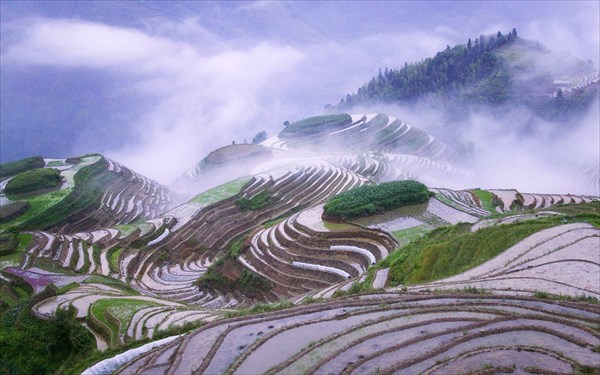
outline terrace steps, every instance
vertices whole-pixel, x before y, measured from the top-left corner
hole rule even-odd
[[[319,231],[301,223],[312,220],[315,214],[309,211],[315,208],[296,214],[272,227],[261,230],[253,236],[250,242],[250,248],[245,251],[241,260],[241,264],[271,281],[277,291],[293,297],[320,290],[342,283],[348,278],[357,279],[372,263],[385,257],[396,245],[395,241],[382,232],[356,227],[350,232],[331,232],[325,229]],[[323,206],[317,206],[316,216],[320,218]],[[321,267],[308,268],[302,264],[313,264]],[[310,217],[305,220],[304,215]]]
[[[594,261],[597,257],[597,250],[600,246],[600,230],[586,223],[575,223],[562,225],[544,230],[530,236],[483,264],[458,275],[441,280],[416,286],[408,286],[409,290],[480,288],[488,290],[512,290],[533,293],[540,290],[555,294],[569,295],[575,297],[583,295],[600,297],[600,276],[597,271],[600,266],[600,261]]]
[[[551,365],[558,364],[572,371],[576,364],[594,367],[600,365],[600,359],[591,349],[600,343],[600,336],[594,327],[600,320],[600,310],[592,305],[563,302],[548,302],[525,297],[449,295],[420,296],[388,294],[376,294],[357,299],[350,298],[309,305],[258,315],[213,322],[186,336],[177,338],[164,346],[150,350],[119,369],[116,373],[146,374],[158,369],[169,374],[204,373],[364,373],[376,372],[378,366],[384,374],[398,371],[411,373],[438,370],[451,363],[464,365],[464,370],[475,371],[477,367],[464,359],[479,354],[484,346],[510,365],[520,365],[510,351],[506,356],[502,350],[511,350],[538,358],[535,353],[553,353]],[[519,351],[533,346],[538,347],[536,351]],[[511,335],[516,341],[507,341],[507,335]],[[445,357],[453,358],[453,362],[441,359]]]

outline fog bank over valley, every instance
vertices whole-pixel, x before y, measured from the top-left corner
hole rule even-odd
[[[409,2],[362,4],[246,2],[238,3],[183,3],[173,10],[158,3],[122,3],[136,15],[126,18],[100,3],[93,12],[77,3],[63,3],[56,8],[39,3],[2,3],[2,162],[37,154],[57,158],[98,151],[166,185],[213,150],[228,144],[249,141],[261,129],[273,136],[283,129],[282,123],[322,114],[325,104],[335,104],[348,93],[354,93],[382,68],[400,69],[405,62],[416,63],[466,39],[516,28],[524,38],[540,42],[545,48],[585,61],[598,70],[598,4],[590,2],[512,3],[508,6],[500,2],[443,4]],[[581,170],[590,170],[598,159],[598,105],[565,131],[517,108],[501,117],[481,110],[461,115],[461,121],[448,125],[446,114],[423,105],[356,108],[348,113],[384,112],[432,133],[439,139],[464,150],[457,164],[474,171],[476,178],[464,184],[532,191],[553,191],[598,194],[598,185],[581,184]],[[544,60],[534,62],[538,68],[546,66]]]

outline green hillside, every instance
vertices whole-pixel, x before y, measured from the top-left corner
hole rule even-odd
[[[459,44],[439,52],[433,57],[414,63],[406,63],[400,68],[380,69],[378,74],[352,94],[348,94],[337,106],[337,110],[346,110],[359,105],[371,105],[382,103],[410,104],[424,99],[431,100],[437,105],[452,111],[461,111],[471,107],[496,107],[504,105],[524,105],[533,110],[540,116],[549,120],[561,120],[580,113],[591,104],[598,93],[597,86],[582,87],[566,95],[551,96],[559,89],[554,83],[555,78],[564,76],[575,77],[593,73],[593,66],[575,58],[565,59],[554,55],[538,43],[523,39],[517,35],[517,31],[514,29],[507,34],[482,35],[464,44]]]

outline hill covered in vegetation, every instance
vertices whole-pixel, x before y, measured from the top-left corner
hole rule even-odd
[[[79,373],[93,374],[372,373],[593,373],[600,365],[600,197],[557,191],[538,193],[476,186],[476,172],[454,147],[415,125],[384,113],[333,113],[286,121],[275,137],[259,132],[251,144],[232,144],[212,150],[168,188],[99,153],[63,159],[34,157],[0,165],[0,349],[0,374]],[[499,113],[519,102],[545,116],[565,118],[589,105],[597,78],[586,63],[564,59],[541,71],[538,61],[555,57],[543,48],[520,38],[515,31],[482,37],[440,52],[433,58],[395,70],[386,69],[338,107],[380,103],[441,103],[454,111],[476,108],[495,108]],[[585,178],[598,182],[597,168],[584,171]],[[579,78],[563,83],[555,78],[565,74]]]
[[[0,344],[8,350],[0,351],[0,372],[53,373],[147,373],[159,369],[172,373],[299,372],[322,369],[336,373],[407,369],[423,371],[435,364],[476,371],[478,367],[462,358],[481,355],[482,344],[500,361],[493,366],[524,366],[550,350],[556,365],[571,373],[600,364],[594,355],[600,312],[595,304],[600,296],[597,251],[600,232],[598,197],[560,193],[537,194],[497,189],[458,190],[442,187],[449,181],[462,181],[473,173],[454,164],[454,150],[424,131],[386,114],[342,114],[312,117],[286,124],[279,134],[256,145],[229,145],[212,152],[178,182],[196,194],[173,209],[169,190],[101,154],[65,159],[43,159],[42,172],[60,176],[60,186],[17,195],[2,195],[1,212],[14,211],[0,225]],[[3,194],[8,186],[39,172],[39,160],[31,159],[0,168],[12,171],[0,185]],[[404,344],[389,340],[388,333],[404,331],[410,336],[414,329],[430,332],[406,342],[418,357],[410,360],[398,355]],[[438,348],[455,362],[442,360],[424,345],[454,334],[447,345]],[[513,352],[537,344],[538,350],[515,361]],[[202,190],[197,183],[213,178],[227,181]],[[406,321],[407,307],[413,303],[417,310],[410,312],[420,323]],[[504,333],[520,339],[519,343],[505,342]],[[18,350],[29,339],[27,357]],[[345,341],[342,347],[333,343],[337,337]],[[288,343],[283,352],[278,342]]]
[[[409,104],[424,101],[459,112],[474,108],[490,108],[524,105],[546,120],[563,120],[582,113],[598,95],[599,74],[592,65],[572,57],[554,54],[538,43],[529,41],[518,36],[514,29],[506,34],[499,31],[496,35],[482,35],[466,43],[447,48],[434,56],[415,63],[405,63],[400,67],[382,70],[355,93],[349,94],[335,107],[339,110],[347,110],[356,106],[366,106],[380,103]]]

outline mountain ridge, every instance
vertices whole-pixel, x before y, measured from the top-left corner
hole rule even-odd
[[[440,106],[449,111],[466,111],[470,108],[492,110],[496,107],[523,105],[545,120],[564,122],[575,117],[588,107],[598,95],[597,87],[600,82],[600,73],[590,62],[584,62],[570,56],[559,56],[546,49],[539,43],[526,40],[517,35],[514,29],[507,34],[482,35],[464,44],[455,45],[417,63],[405,63],[402,68],[379,70],[379,74],[358,89],[356,93],[348,94],[336,106],[326,106],[327,110],[348,110],[354,107],[381,104],[402,104],[411,105],[419,101],[425,101],[436,107]]]

